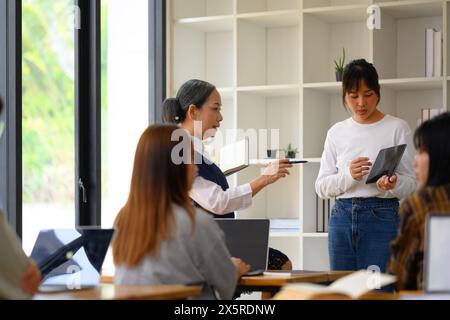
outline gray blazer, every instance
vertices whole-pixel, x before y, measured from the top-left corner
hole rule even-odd
[[[237,271],[235,266],[232,262],[230,254],[226,246],[223,232],[211,216],[201,209],[196,209],[195,216],[195,226],[194,230],[190,220],[184,209],[178,206],[173,206],[176,225],[174,233],[169,239],[163,242],[157,256],[147,256],[141,260],[139,264],[131,268],[124,265],[116,266],[115,283],[120,284],[195,284],[200,283],[204,284],[201,299],[232,299],[237,283]]]

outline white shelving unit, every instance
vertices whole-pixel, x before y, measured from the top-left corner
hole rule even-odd
[[[345,46],[347,59],[364,58],[374,64],[380,74],[381,92],[380,110],[405,119],[412,129],[416,128],[421,108],[449,108],[448,93],[450,89],[449,36],[450,0],[399,0],[395,1],[351,0],[170,0],[168,13],[168,94],[172,96],[184,81],[194,78],[204,79],[216,85],[222,94],[224,119],[220,129],[242,129],[236,138],[248,135],[251,129],[279,129],[279,148],[286,148],[289,143],[299,149],[298,158],[309,160],[308,164],[294,166],[289,177],[263,190],[256,196],[250,209],[238,212],[239,218],[297,219],[299,230],[271,232],[270,245],[288,254],[296,268],[328,270],[327,233],[316,233],[316,197],[314,187],[327,130],[335,123],[350,116],[342,105],[341,84],[335,81],[333,60],[338,58]],[[431,78],[425,78],[425,29],[432,27],[443,31],[443,75]],[[266,151],[260,147],[261,139],[270,146],[270,130],[267,136],[260,136],[258,142],[251,146],[252,166],[229,179],[232,185],[246,183],[259,175]],[[369,30],[366,23],[368,18],[367,7],[376,4],[381,10],[381,30]]]

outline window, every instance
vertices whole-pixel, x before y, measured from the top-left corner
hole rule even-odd
[[[30,253],[35,240],[40,229],[73,227],[75,222],[75,195],[74,170],[75,166],[74,127],[74,4],[73,0],[22,0],[22,150],[23,172],[23,245],[26,252]]]
[[[102,226],[111,227],[115,217],[127,199],[131,180],[131,174],[135,151],[139,137],[148,125],[149,113],[148,36],[148,0],[137,0],[126,2],[119,0],[102,0],[102,114]]]

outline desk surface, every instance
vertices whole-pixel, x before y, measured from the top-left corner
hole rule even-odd
[[[274,275],[266,275],[246,277],[247,276],[242,277],[238,282],[238,286],[251,287],[255,286],[260,287],[280,287],[286,284],[291,283],[307,282],[314,283],[327,283],[332,282],[336,280],[352,273],[354,271],[323,271],[311,272],[307,271],[301,274],[300,271],[295,271],[292,273],[287,272]]]
[[[134,286],[107,284],[103,283],[95,288],[61,292],[47,293],[39,293],[35,295],[34,300],[157,300],[184,299],[200,295],[201,291],[201,287],[195,286],[173,285],[138,285]]]

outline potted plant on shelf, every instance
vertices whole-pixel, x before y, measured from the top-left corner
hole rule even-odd
[[[286,155],[286,158],[295,158],[297,153],[298,153],[298,152],[297,148],[293,148],[291,145],[290,143],[285,151]]]
[[[345,63],[345,49],[343,46],[343,56],[339,58],[339,60],[338,61],[334,60],[335,66],[336,81],[342,81],[342,79]]]

